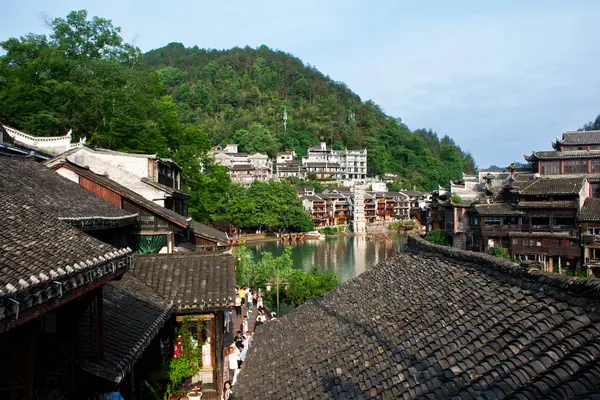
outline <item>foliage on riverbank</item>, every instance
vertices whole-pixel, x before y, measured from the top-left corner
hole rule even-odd
[[[235,184],[230,185],[229,189],[226,193],[222,218],[242,229],[252,229],[278,231],[285,230],[299,232],[312,231],[314,227],[312,221],[304,209],[295,187],[286,182],[268,182],[254,181],[248,188]]]
[[[256,256],[243,245],[234,249],[234,255],[236,259],[236,280],[239,286],[247,285],[256,290],[260,289],[263,294],[265,302],[275,304],[276,280],[278,276],[280,283],[279,291],[280,295],[280,301],[289,303],[296,307],[333,289],[340,284],[340,279],[333,273],[320,271],[318,266],[313,265],[308,272],[301,269],[293,269],[292,247],[288,245],[280,256],[275,256],[270,252],[261,252],[260,256]],[[267,283],[271,283],[274,288],[270,291],[266,291]]]
[[[440,229],[436,229],[427,233],[426,237],[425,235],[425,240],[435,244],[444,245],[446,246],[449,245],[449,240],[446,234]]]

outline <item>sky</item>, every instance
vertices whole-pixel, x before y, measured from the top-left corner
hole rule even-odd
[[[505,166],[514,161],[523,162],[523,154],[551,149],[551,142],[564,131],[577,129],[600,114],[600,24],[596,22],[600,9],[600,1],[511,0],[493,1],[469,0],[390,1],[318,0],[274,1],[267,0],[189,1],[120,1],[22,0],[4,4],[0,40],[31,33],[47,33],[44,17],[65,17],[70,10],[87,9],[90,16],[101,16],[121,27],[123,39],[146,51],[175,42],[212,49],[264,45],[293,54],[335,80],[344,82],[364,100],[373,99],[389,116],[398,117],[412,129],[425,127],[452,138],[465,150],[470,151],[481,169],[493,164]]]

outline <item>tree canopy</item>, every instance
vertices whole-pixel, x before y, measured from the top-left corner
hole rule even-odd
[[[293,149],[300,155],[304,155],[308,146],[324,141],[334,148],[368,149],[368,173],[373,175],[393,172],[405,178],[406,186],[433,190],[438,184],[447,185],[449,180],[461,178],[463,172],[476,173],[476,165],[472,156],[463,150],[448,136],[438,137],[438,133],[425,129],[411,130],[398,118],[388,117],[373,101],[363,101],[344,84],[333,80],[292,55],[263,46],[255,49],[249,47],[224,50],[207,50],[196,47],[186,48],[181,43],[172,43],[164,47],[146,53],[142,64],[150,70],[156,70],[176,103],[181,121],[201,125],[215,144],[239,143],[241,151],[250,152],[259,151],[274,155],[278,150]],[[284,111],[287,116],[287,130],[283,123]]]
[[[209,151],[212,145],[236,142],[244,152],[265,152],[272,156],[282,149],[293,149],[300,155],[305,154],[306,147],[324,141],[335,149],[368,147],[368,174],[394,172],[404,178],[405,186],[432,189],[475,169],[474,159],[447,137],[425,129],[411,131],[400,119],[386,116],[373,101],[363,101],[344,84],[333,80],[292,55],[263,46],[255,49],[247,47],[220,51],[186,47],[176,42],[142,55],[139,49],[123,40],[117,27],[108,19],[89,16],[83,9],[49,21],[49,34],[30,34],[17,38],[10,38],[0,43],[5,52],[0,58],[0,122],[39,136],[58,136],[72,130],[75,139],[86,137],[90,145],[128,152],[151,153],[174,158],[184,169],[184,189],[194,194],[189,209],[193,217],[205,223],[224,217],[241,226],[275,229],[303,229],[312,225],[299,213],[301,209],[291,187],[258,184],[246,189],[232,186],[223,166],[216,165]],[[288,117],[286,130],[283,124],[284,111]],[[287,201],[273,198],[273,192]],[[291,207],[290,215],[281,215]]]

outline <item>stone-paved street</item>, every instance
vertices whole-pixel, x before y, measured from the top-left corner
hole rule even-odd
[[[223,348],[224,356],[224,380],[232,380],[234,376],[228,376],[230,375],[228,355],[228,349],[232,342],[236,332],[240,329],[242,318],[247,312],[247,302],[242,307],[242,313],[239,318],[236,314],[234,309],[231,314],[231,319],[230,328],[228,334],[226,331],[224,338],[224,350]],[[256,306],[254,306],[251,314],[249,314],[248,325],[250,332],[254,333],[255,324],[257,315],[257,310]],[[271,319],[269,313],[265,312],[268,321]]]

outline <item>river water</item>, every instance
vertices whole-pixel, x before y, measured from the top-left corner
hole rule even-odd
[[[333,272],[345,281],[359,275],[385,259],[393,256],[401,250],[406,244],[406,236],[398,233],[390,233],[386,240],[379,237],[355,236],[331,237],[321,240],[306,240],[302,242],[292,244],[293,248],[292,255],[295,268],[309,269],[311,265],[317,265],[326,271]],[[270,241],[268,242],[248,243],[247,248],[253,251],[257,257],[264,251],[270,252],[277,256],[283,252],[284,244],[280,241]]]

